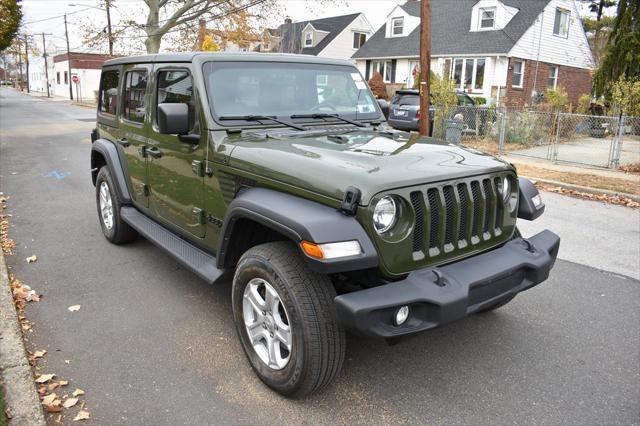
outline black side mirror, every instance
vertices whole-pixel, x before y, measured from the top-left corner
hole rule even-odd
[[[385,119],[388,119],[389,111],[389,104],[386,100],[382,99],[377,99],[378,104],[382,112],[385,117]]]
[[[189,118],[188,105],[185,103],[163,103],[158,105],[157,112],[157,121],[160,133],[165,134],[171,134],[184,135],[189,132]]]

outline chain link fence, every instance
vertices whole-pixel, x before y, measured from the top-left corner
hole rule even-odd
[[[623,165],[640,163],[640,117],[617,117],[511,109],[481,106],[457,106],[449,108],[436,108],[432,115],[433,123],[433,136],[442,139],[493,154],[507,154],[593,166],[614,168]]]

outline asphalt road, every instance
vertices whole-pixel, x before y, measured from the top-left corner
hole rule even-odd
[[[636,424],[640,423],[640,282],[624,275],[638,276],[640,211],[544,194],[548,209],[540,223],[549,223],[563,238],[560,254],[560,259],[547,282],[517,297],[512,303],[496,312],[473,317],[420,335],[391,348],[381,341],[349,336],[346,363],[335,384],[319,394],[303,400],[287,400],[270,391],[254,376],[243,354],[232,324],[229,282],[209,287],[143,239],[125,247],[112,246],[101,235],[89,173],[90,132],[93,110],[34,98],[0,88],[0,190],[10,197],[7,210],[12,214],[10,233],[17,243],[15,255],[7,258],[9,266],[18,277],[44,295],[42,302],[29,304],[26,315],[35,323],[26,346],[49,351],[40,364],[43,371],[71,380],[69,388],[83,388],[92,424],[316,423],[551,424]],[[36,254],[39,261],[27,265],[25,257]],[[601,235],[580,247],[582,240],[593,234]],[[67,306],[81,304],[79,312],[68,312]],[[72,408],[63,420],[68,423],[77,410]]]

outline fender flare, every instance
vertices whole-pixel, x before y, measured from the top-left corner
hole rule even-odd
[[[96,154],[100,155],[104,159],[112,177],[118,197],[121,203],[126,204],[131,203],[130,193],[126,183],[126,178],[121,165],[118,151],[116,146],[110,141],[103,139],[98,139],[92,143],[91,154],[91,158],[92,180],[95,186],[97,174],[96,158]]]
[[[228,250],[233,243],[232,238],[236,224],[240,218],[252,220],[283,235],[294,242],[310,268],[317,273],[334,273],[367,269],[377,267],[379,262],[378,255],[374,245],[359,222],[355,217],[342,214],[337,209],[290,194],[263,188],[249,188],[239,193],[229,206],[221,229],[217,254],[218,268],[224,267]],[[322,260],[309,257],[300,248],[299,243],[303,240],[318,243],[324,243],[357,240],[363,250],[360,255],[336,259]]]
[[[531,221],[536,219],[544,213],[545,205],[539,197],[539,191],[530,180],[523,178],[518,178],[519,191],[518,210],[517,217],[523,219]],[[538,199],[538,204],[534,203],[534,198]]]

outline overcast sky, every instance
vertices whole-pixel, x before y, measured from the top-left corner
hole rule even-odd
[[[63,18],[59,15],[68,14],[70,46],[72,51],[88,51],[82,44],[80,27],[81,23],[96,22],[101,25],[106,25],[105,12],[91,7],[97,7],[100,3],[96,0],[23,0],[23,6],[25,29],[31,34],[47,32],[47,52],[52,53],[66,50],[64,35],[64,27]],[[346,14],[358,12],[363,12],[373,27],[377,30],[384,22],[385,18],[395,5],[404,3],[404,0],[338,0],[330,5],[324,4],[318,4],[312,0],[278,0],[284,10],[283,16],[276,17],[273,22],[268,22],[271,26],[279,24],[287,15],[295,21],[312,19]],[[115,6],[112,11],[112,25],[116,26],[121,18],[138,10],[142,11],[145,6],[141,0],[114,0]],[[41,36],[37,36],[35,39],[41,50]]]

